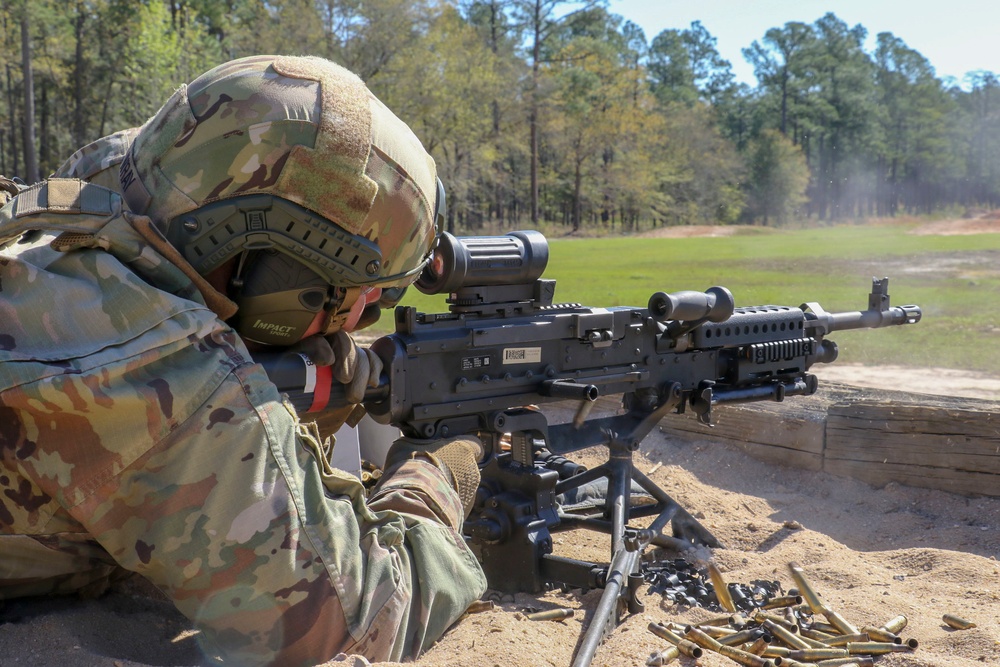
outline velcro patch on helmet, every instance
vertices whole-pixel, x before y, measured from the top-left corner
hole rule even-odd
[[[368,89],[356,75],[330,62],[317,58],[278,57],[273,64],[274,70],[284,76],[314,80],[320,83],[322,109],[316,145],[312,150],[302,146],[293,147],[276,187],[282,195],[315,211],[353,234],[359,234],[379,188],[365,173],[371,142],[371,114]]]
[[[16,200],[15,217],[22,217],[43,212],[108,216],[115,210],[112,200],[114,193],[103,187],[74,179],[50,179],[31,186],[20,193]]]
[[[393,167],[404,178],[411,181],[419,200],[413,206],[422,210],[421,220],[432,220],[433,203],[436,196],[436,167],[433,159],[427,152],[414,132],[378,99],[374,98],[371,103],[373,121],[372,126],[372,147],[387,156]],[[372,165],[369,165],[369,174],[382,188],[382,180],[372,172]]]
[[[320,130],[329,146],[336,148],[336,155],[355,161],[362,165],[366,162],[370,145],[371,129],[371,114],[368,102],[368,89],[357,75],[328,61],[319,58],[299,57],[277,57],[272,65],[275,71],[285,76],[318,81],[321,85],[322,105],[322,115],[320,119]]]

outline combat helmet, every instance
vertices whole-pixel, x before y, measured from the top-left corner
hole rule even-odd
[[[237,326],[243,336],[263,343],[284,344],[294,343],[321,309],[331,313],[327,332],[343,324],[346,311],[362,295],[379,287],[396,296],[416,279],[428,258],[444,196],[433,161],[412,131],[369,91],[360,78],[332,62],[316,57],[257,56],[226,62],[179,89],[135,137],[119,171],[121,190],[131,211],[149,216],[166,237],[202,276],[233,260],[232,295],[240,307]]]

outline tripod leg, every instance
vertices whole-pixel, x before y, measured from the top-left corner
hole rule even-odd
[[[590,664],[597,649],[607,633],[617,625],[617,614],[623,589],[630,575],[637,567],[642,548],[627,549],[623,542],[623,548],[616,552],[609,568],[604,591],[574,659],[573,667],[586,667]]]
[[[713,548],[723,548],[723,546],[712,533],[703,526],[654,482],[633,466],[631,471],[632,477],[638,484],[665,507],[660,514],[649,527],[650,531],[657,535],[661,534],[666,522],[671,521],[673,536],[697,545],[703,545]]]

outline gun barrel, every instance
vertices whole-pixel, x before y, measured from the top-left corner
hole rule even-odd
[[[835,331],[865,328],[878,328],[896,325],[914,324],[920,321],[922,314],[920,307],[915,305],[893,306],[885,310],[874,310],[834,313],[830,313],[829,331]]]

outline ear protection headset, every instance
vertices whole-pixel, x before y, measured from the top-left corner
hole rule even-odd
[[[350,309],[365,285],[399,278],[380,276],[381,253],[377,244],[347,232],[312,212],[287,200],[269,195],[254,195],[212,203],[185,214],[167,226],[168,239],[203,276],[232,258],[239,257],[230,281],[229,295],[240,308],[232,324],[244,338],[269,345],[291,345],[298,341],[320,311],[335,313]]]
[[[320,311],[331,310],[342,303],[345,290],[331,287],[317,274],[289,255],[274,249],[243,252],[230,281],[230,293],[239,308],[233,325],[244,338],[261,343],[276,345],[289,345],[298,341]]]
[[[203,275],[236,256],[238,260],[230,281],[229,296],[238,304],[238,312],[231,324],[246,339],[264,344],[287,346],[298,342],[320,312],[328,313],[320,332],[328,334],[343,328],[360,298],[377,298],[377,302],[359,304],[353,328],[371,325],[378,319],[381,309],[395,306],[428,258],[408,273],[383,277],[381,251],[376,243],[344,231],[335,224],[288,200],[268,195],[253,195],[210,203],[180,217],[167,226],[169,240],[184,253],[186,259]],[[444,187],[438,179],[435,220],[444,215]],[[370,293],[373,288],[384,287],[379,295]]]

